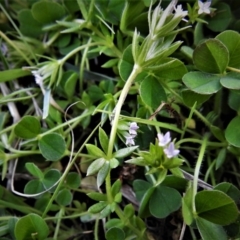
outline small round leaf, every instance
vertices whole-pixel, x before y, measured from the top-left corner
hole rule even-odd
[[[36,117],[30,116],[24,116],[17,124],[14,129],[14,132],[18,137],[26,139],[30,139],[36,137],[40,132],[41,126],[39,121]]]
[[[65,13],[64,8],[59,4],[54,2],[46,1],[41,1],[33,4],[32,8],[32,12],[33,18],[39,22],[39,23],[46,24],[53,23],[57,20],[61,20]]]
[[[225,45],[220,41],[216,39],[210,39],[197,46],[193,53],[193,59],[194,63],[198,69],[204,72],[211,73],[224,73],[225,70],[228,65],[229,59],[229,53]]]
[[[71,192],[69,191],[71,190],[66,189],[62,189],[64,190],[61,190],[58,194],[56,198],[56,201],[59,205],[66,206],[71,204],[73,197]]]
[[[109,240],[124,240],[125,238],[125,234],[123,230],[119,228],[113,227],[114,228],[110,228],[107,232],[106,235],[106,239]]]
[[[229,143],[230,144],[236,147],[239,147],[240,149],[240,137],[239,139],[240,133],[240,127],[239,129],[240,123],[240,116],[236,116],[236,117],[232,119],[230,123],[228,125],[226,129],[225,134],[226,139]]]
[[[35,214],[32,213],[25,216],[18,220],[15,227],[15,236],[16,240],[22,240],[33,239],[44,240],[48,237],[49,233],[49,229],[48,226],[44,220],[39,216]]]
[[[220,79],[221,78],[216,75],[199,72],[190,72],[186,74],[185,74],[182,80],[183,80],[183,83],[192,91],[199,94],[203,94],[207,95],[212,94],[218,92],[221,88]]]
[[[147,76],[142,82],[140,88],[140,95],[144,103],[151,107],[151,108],[155,109],[163,102],[161,101],[166,101],[167,97],[166,98],[166,94],[162,86],[158,81],[157,79],[151,76]]]
[[[157,187],[152,196],[149,203],[149,209],[152,215],[158,218],[164,218],[171,214],[173,212],[179,209],[181,205],[181,197],[180,193],[176,190],[175,189],[163,186],[158,186],[160,187]]]
[[[43,156],[48,160],[52,161],[56,161],[63,157],[65,150],[66,147],[65,142],[62,136],[56,133],[51,133],[47,135],[44,135],[39,141],[39,148]]]

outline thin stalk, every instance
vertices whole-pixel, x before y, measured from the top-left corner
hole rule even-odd
[[[71,169],[75,163],[76,159],[78,158],[78,154],[77,154],[71,161],[67,166],[61,178],[61,179],[48,203],[48,204],[45,209],[42,215],[42,216],[44,219],[46,215],[50,208],[52,204],[52,203],[56,197],[64,182],[66,177]],[[77,153],[80,153],[82,151],[86,144],[98,128],[101,123],[99,123],[93,130],[91,133],[87,138],[79,149]]]
[[[113,123],[112,121],[112,126],[111,130],[109,143],[108,148],[108,152],[107,154],[109,160],[112,156],[113,148],[115,140],[117,129],[117,127],[119,119],[122,106],[125,100],[129,90],[133,82],[137,76],[142,70],[139,66],[135,64],[131,73],[128,79],[123,88],[120,96],[115,109]]]
[[[207,143],[208,135],[205,135],[203,139],[203,140],[200,151],[197,161],[194,174],[193,185],[193,196],[192,201],[193,213],[196,214],[195,197],[197,193],[198,181],[200,170],[202,163],[204,155],[207,145]]]
[[[175,143],[177,144],[174,145],[178,146],[182,145],[181,144],[189,142],[194,143],[198,143],[202,145],[203,144],[203,140],[196,139],[192,138],[184,138],[186,139],[182,139]],[[228,143],[210,142],[208,142],[207,145],[209,147],[220,147],[218,148],[227,147],[228,145]]]
[[[231,71],[240,73],[240,69],[238,69],[231,67],[226,67],[228,68],[226,69]]]
[[[57,217],[58,217],[57,222],[54,233],[53,239],[56,240],[58,239],[58,235],[61,223],[62,217],[64,214],[64,208],[61,208]]]

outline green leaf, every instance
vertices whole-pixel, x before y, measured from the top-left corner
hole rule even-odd
[[[222,226],[217,225],[206,220],[202,218],[197,217],[196,219],[196,223],[199,231],[203,240],[210,240],[216,239],[227,240],[228,238],[226,233]]]
[[[99,148],[94,145],[90,144],[86,144],[86,148],[87,148],[89,154],[93,156],[100,157],[104,157],[105,155],[103,151]]]
[[[64,189],[60,191],[59,191],[58,195],[57,193],[56,201],[59,205],[66,206],[71,204],[73,197],[73,196],[69,189]]]
[[[195,199],[196,209],[198,216],[213,223],[221,225],[227,225],[235,221],[238,216],[238,210],[236,205],[233,200],[224,193],[223,192],[212,190],[214,191],[202,191],[197,193]]]
[[[229,62],[229,53],[225,45],[220,41],[216,39],[210,39],[197,46],[193,53],[193,61],[196,67],[200,70],[204,72],[211,73],[224,73]]]
[[[153,186],[150,183],[143,180],[138,179],[133,182],[133,188],[136,195],[136,199],[140,202],[142,199],[147,190]]]
[[[149,202],[149,209],[152,215],[158,218],[163,218],[167,217],[171,213],[179,209],[181,205],[181,197],[180,193],[176,190],[175,189],[163,186],[158,186],[155,190]]]
[[[164,58],[157,62],[157,64],[148,68],[149,69],[154,71],[154,73],[162,79],[175,80],[181,79],[183,76],[183,75],[187,73],[187,69],[183,62],[177,59],[171,58]]]
[[[140,217],[144,217],[148,215],[148,210],[149,202],[153,194],[156,189],[156,188],[152,186],[148,189],[147,190],[144,194],[141,200],[139,210],[139,215]]]
[[[22,33],[24,35],[32,37],[39,37],[40,34],[42,34],[42,25],[33,18],[32,13],[30,9],[24,9],[19,12],[18,17],[20,25],[20,30]]]
[[[221,41],[227,48],[229,52],[229,55],[230,57],[228,66],[236,68],[239,68],[240,66],[240,35],[238,32],[230,30],[226,30],[215,37],[217,39]]]
[[[35,117],[31,116],[24,116],[17,124],[14,129],[14,133],[19,137],[26,139],[30,139],[35,137],[40,133],[41,127],[39,120]]]
[[[142,82],[140,86],[140,95],[144,103],[154,109],[157,109],[162,102],[167,100],[166,94],[162,86],[158,81],[157,79],[152,76],[147,76]]]
[[[78,74],[76,72],[72,71],[67,71],[66,73],[65,71],[62,77],[62,82],[66,83],[64,85],[64,90],[67,96],[67,97],[71,99],[73,97],[76,90],[76,86],[78,78]]]
[[[228,143],[236,147],[240,147],[240,137],[239,139],[240,133],[240,127],[239,129],[240,123],[240,116],[236,116],[236,117],[232,119],[230,123],[228,125],[225,132],[225,136]]]
[[[190,91],[191,90],[183,90],[182,93],[183,100],[185,104],[189,107],[192,107],[195,103],[196,102],[197,102],[197,106],[200,106],[210,98],[210,95],[205,95]]]
[[[107,195],[102,193],[96,192],[90,192],[92,193],[88,193],[87,196],[96,201],[107,201]]]
[[[113,158],[109,160],[111,170],[112,169],[113,169],[119,166],[120,163],[119,162],[116,158]]]
[[[10,69],[12,70],[8,70],[2,71],[0,73],[0,82],[4,82],[16,79],[17,78],[26,76],[31,75],[31,72],[27,70],[19,69]]]
[[[63,157],[65,152],[66,146],[65,142],[62,136],[56,133],[52,133],[45,135],[39,139],[39,141],[38,145],[42,155],[48,160],[52,161],[56,161],[62,158]]]
[[[105,225],[106,229],[111,229],[109,228],[116,227],[123,228],[124,224],[125,223],[120,220],[121,219],[114,218],[110,219],[109,221],[107,221]]]
[[[120,180],[121,179],[119,179],[115,181],[111,188],[111,192],[113,197],[115,197],[115,195],[121,191],[121,188],[122,184]]]
[[[132,71],[134,63],[134,60],[132,54],[132,45],[130,45],[124,50],[122,58],[119,64],[119,73],[122,79],[125,81],[127,80],[129,76]]]
[[[132,204],[129,204],[125,206],[124,209],[124,216],[129,219],[132,217],[133,217],[133,216],[135,212],[135,210]]]
[[[90,164],[90,165],[87,170],[87,176],[90,175],[92,175],[98,172],[102,167],[106,161],[104,158],[100,158],[95,160]]]
[[[189,186],[185,194],[182,199],[182,213],[184,221],[187,225],[191,225],[193,221],[194,216],[193,215],[192,201],[193,195],[193,191],[192,184],[193,183],[189,182]]]
[[[225,162],[226,156],[227,151],[226,148],[222,148],[219,152],[217,156],[216,161],[215,170],[218,170],[223,164]]]
[[[240,112],[240,107],[239,103],[240,99],[240,91],[232,90],[233,91],[229,91],[229,95],[228,102],[229,107],[236,111],[236,112]]]
[[[223,182],[219,184],[214,187],[214,190],[218,190],[223,192],[227,194],[230,198],[231,197],[237,204],[240,198],[240,190],[232,184],[227,182]]]
[[[229,73],[225,76],[221,77],[220,82],[223,87],[230,89],[236,90],[240,90],[240,74],[238,73],[231,72]]]
[[[66,185],[71,188],[74,189],[78,189],[80,185],[81,181],[81,179],[79,173],[73,172],[69,172],[66,178]]]
[[[125,234],[123,230],[119,228],[115,227],[111,228],[106,232],[106,239],[109,240],[124,240],[125,238]]]
[[[44,220],[39,216],[35,214],[31,213],[19,219],[15,227],[15,234],[16,240],[24,240],[37,238],[39,240],[44,240],[48,237],[49,233],[49,229],[48,226]]]
[[[45,190],[42,182],[38,179],[33,179],[35,180],[31,180],[25,185],[24,189],[24,193],[27,194],[35,194],[43,192]]]
[[[227,29],[228,26],[233,19],[233,18],[230,7],[228,4],[219,2],[219,3],[213,7],[217,9],[216,14],[216,16],[212,17],[207,17],[206,20],[208,22],[207,27],[211,30],[217,32],[221,32]]]
[[[25,164],[26,169],[34,176],[41,179],[45,176],[44,175],[40,169],[33,163],[29,163],[29,162]]]
[[[129,155],[139,147],[137,146],[131,146],[133,147],[129,147],[121,149],[113,153],[113,157],[117,158],[121,158],[125,157]]]
[[[104,130],[101,128],[99,128],[99,138],[100,144],[105,153],[107,153],[108,149],[109,138],[108,137]]]
[[[104,202],[100,202],[93,205],[88,209],[88,212],[93,213],[98,213],[104,209],[108,204],[107,202],[103,201]]]
[[[60,178],[61,176],[61,172],[60,174],[59,170],[55,169],[51,169],[47,171],[44,175],[44,179],[42,180],[43,186],[44,184],[45,189],[48,189],[52,187]]]
[[[64,8],[59,4],[55,2],[45,1],[40,1],[42,2],[37,2],[33,4],[32,9],[32,14],[34,19],[43,24],[55,23],[56,20],[61,20],[65,14]]]
[[[107,173],[108,175],[110,169],[110,165],[109,162],[105,162],[103,166],[99,171],[97,175],[97,184],[98,188],[101,186],[107,176]]]
[[[219,76],[205,73],[199,72],[190,72],[186,74],[185,74],[182,80],[183,80],[183,82],[190,90],[199,94],[203,94],[207,95],[212,94],[217,92],[221,89],[220,78]]]

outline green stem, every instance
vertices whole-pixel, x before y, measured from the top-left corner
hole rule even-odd
[[[199,176],[200,170],[202,163],[204,155],[207,145],[207,143],[208,135],[205,135],[203,139],[203,140],[200,151],[197,161],[194,174],[193,186],[192,205],[193,209],[193,213],[196,214],[195,197],[197,193],[198,180]]]
[[[109,173],[108,173],[106,178],[105,181],[106,190],[108,202],[111,203],[113,202],[113,198],[111,190],[111,179],[110,170]]]
[[[240,73],[240,69],[238,69],[231,67],[228,66],[227,69],[228,70]]]
[[[137,236],[137,238],[138,240],[145,239],[142,232],[133,226],[129,220],[130,219],[127,219],[125,218],[123,213],[121,209],[117,204],[115,210],[115,211],[120,219],[121,219],[122,222],[125,223],[126,226],[132,230],[132,232],[134,232]]]
[[[61,208],[57,217],[58,217],[57,222],[54,233],[53,239],[56,240],[58,239],[58,235],[59,231],[62,218],[62,217],[64,214],[64,208]]]
[[[78,52],[85,49],[86,48],[88,48],[92,46],[97,46],[102,45],[102,42],[96,42],[92,43],[89,43],[82,45],[77,48],[76,48],[65,56],[65,57],[60,60],[60,64],[64,64],[62,63],[66,62],[67,59],[71,57]]]
[[[180,139],[177,143],[176,141],[176,146],[180,146],[181,144],[189,142],[194,143],[198,143],[202,145],[203,144],[203,140],[196,139],[192,138],[186,138],[181,140]],[[209,142],[208,141],[207,146],[212,147],[220,147],[218,148],[227,147],[228,145],[228,144],[224,142],[225,143],[213,142]]]
[[[61,178],[61,179],[48,203],[48,204],[45,209],[42,215],[42,216],[44,219],[46,215],[50,208],[52,204],[52,203],[56,197],[64,182],[66,177],[71,169],[75,163],[76,159],[78,158],[78,154],[71,160],[71,161],[67,166]],[[80,153],[82,151],[86,144],[98,128],[101,123],[99,123],[94,129],[91,133],[87,138],[79,149],[77,153]]]
[[[136,77],[142,70],[139,66],[135,64],[131,73],[123,88],[115,109],[113,123],[112,121],[112,126],[111,130],[109,143],[108,148],[108,154],[107,152],[108,159],[111,159],[113,150],[114,143],[117,131],[117,127],[121,110],[123,104],[125,100],[129,90],[132,84]]]

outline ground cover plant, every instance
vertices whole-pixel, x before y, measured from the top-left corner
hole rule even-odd
[[[1,171],[0,200],[0,239],[32,240],[111,239],[117,240],[129,239],[189,239],[220,240],[240,238],[239,212],[240,189],[239,167],[240,155],[240,19],[240,2],[219,0],[208,1],[144,0],[1,0],[0,7],[1,70],[0,75],[1,102],[0,121],[0,161]]]

